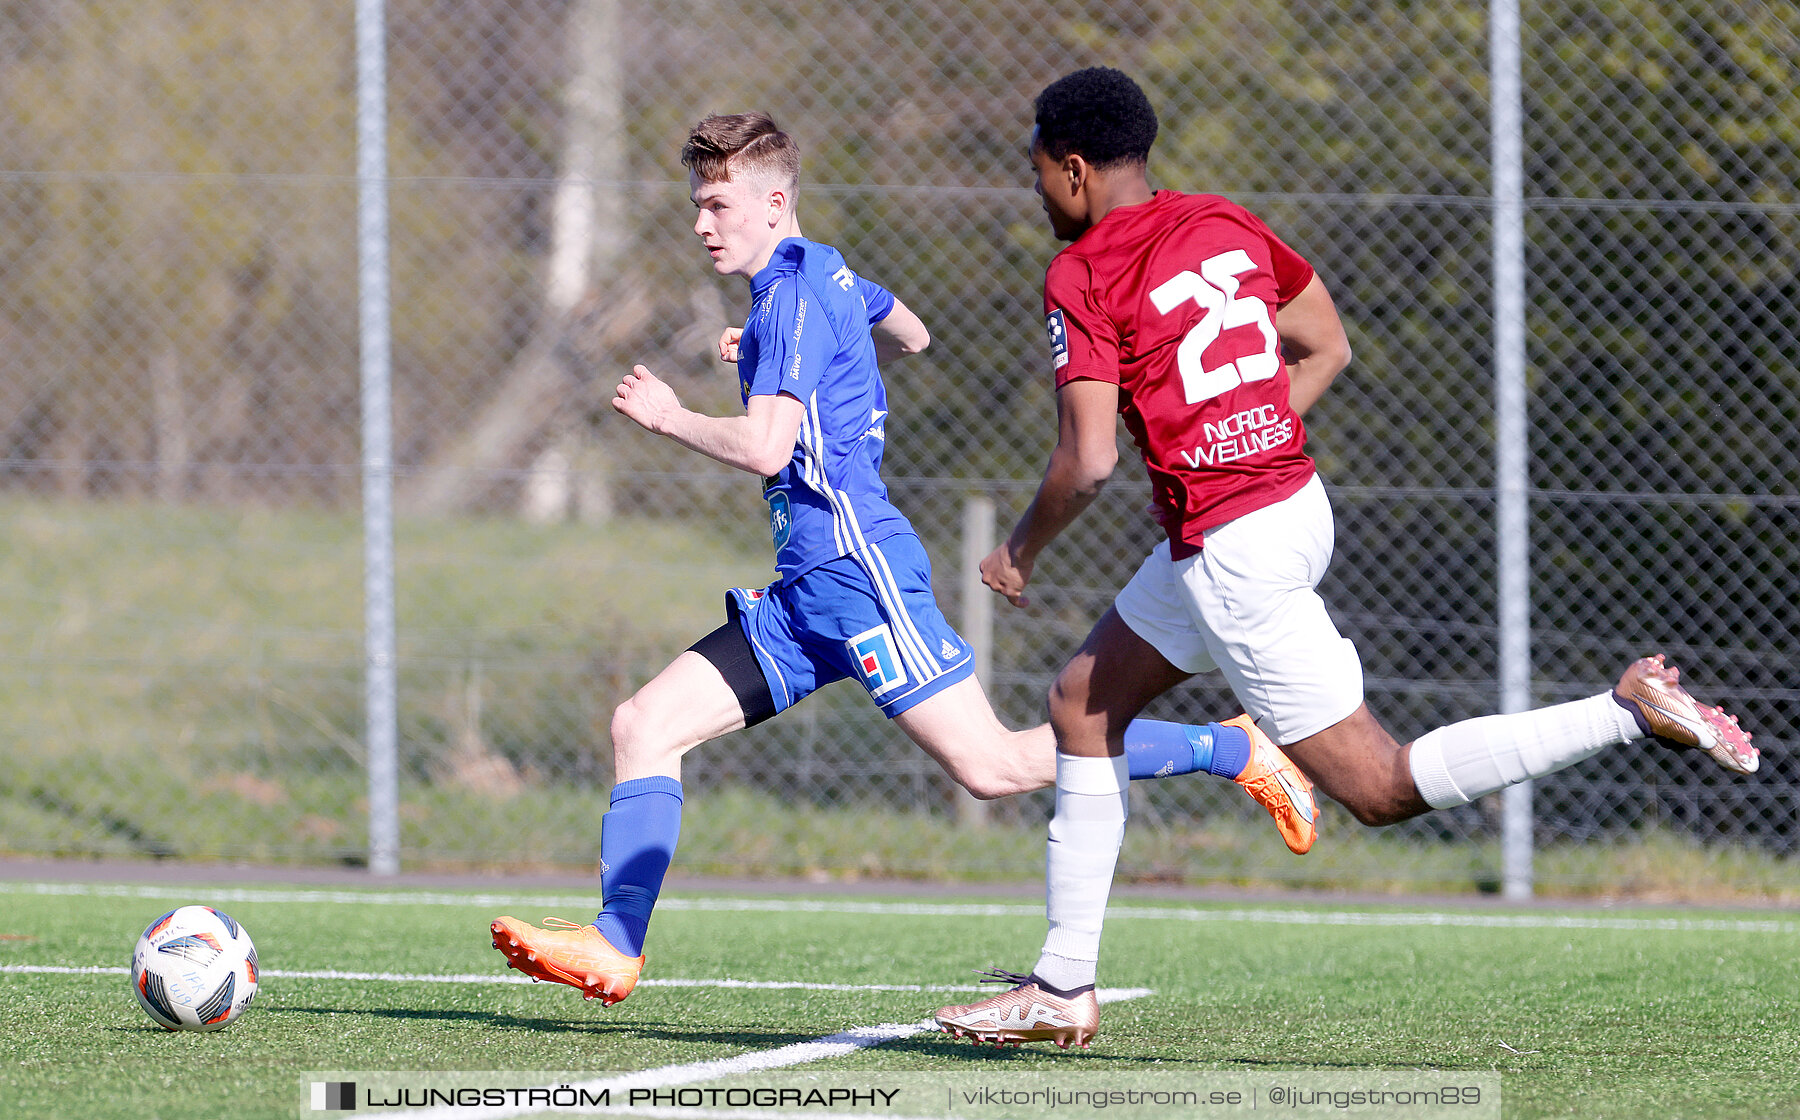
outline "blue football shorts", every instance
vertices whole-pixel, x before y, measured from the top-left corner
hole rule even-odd
[[[759,589],[734,588],[727,591],[727,608],[744,630],[769,687],[776,711],[786,710],[822,686],[847,677],[857,679],[889,719],[974,673],[970,647],[941,614],[931,588],[929,559],[916,535],[904,534],[890,537],[808,570],[790,582]]]

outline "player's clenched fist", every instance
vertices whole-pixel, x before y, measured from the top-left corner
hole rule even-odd
[[[613,403],[614,409],[653,433],[664,434],[667,430],[666,421],[682,407],[673,390],[642,364],[633,367],[616,388]]]
[[[737,363],[740,359],[740,342],[743,332],[741,327],[727,326],[723,331],[718,341],[718,353],[721,360],[728,363]]]
[[[1033,563],[1015,556],[1010,542],[1003,542],[997,547],[980,563],[979,571],[985,585],[1006,598],[1016,607],[1029,606],[1029,600],[1023,593],[1031,577]]]

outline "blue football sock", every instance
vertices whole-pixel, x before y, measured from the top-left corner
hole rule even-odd
[[[1241,728],[1218,724],[1190,725],[1141,718],[1130,721],[1125,733],[1125,749],[1131,780],[1161,778],[1203,771],[1217,776],[1235,779],[1248,763],[1251,749],[1248,733]]]
[[[603,816],[601,834],[602,891],[603,908],[593,924],[613,947],[628,956],[641,956],[647,927],[678,840],[682,801],[682,785],[674,778],[656,776],[619,782],[612,791],[609,811]]]
[[[1208,751],[1209,759],[1205,767],[1210,774],[1234,780],[1243,773],[1250,760],[1252,748],[1249,733],[1240,727],[1215,724],[1207,724],[1204,728],[1188,728],[1191,737],[1198,732],[1210,732]],[[1201,753],[1196,746],[1196,757]]]
[[[1124,746],[1130,778],[1134,780],[1167,777],[1191,773],[1205,765],[1195,766],[1195,751],[1188,738],[1186,726],[1164,721],[1139,718],[1129,722],[1124,735]],[[1208,754],[1210,761],[1210,736],[1207,736]]]

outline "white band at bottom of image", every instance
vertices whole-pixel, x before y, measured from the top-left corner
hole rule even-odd
[[[316,1119],[349,1113],[412,1116],[622,1115],[706,1120],[717,1117],[769,1120],[800,1118],[915,1120],[1007,1120],[1104,1114],[1110,1117],[1315,1118],[1364,1115],[1403,1120],[1501,1120],[1502,1076],[1496,1071],[1118,1071],[1018,1069],[971,1049],[966,1071],[909,1072],[776,1070],[728,1075],[702,1082],[660,1083],[640,1072],[339,1072],[303,1074],[299,1115]]]

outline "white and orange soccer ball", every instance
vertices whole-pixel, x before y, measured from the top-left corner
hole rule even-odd
[[[156,1022],[167,1030],[218,1031],[236,1020],[250,1004],[258,986],[258,960],[251,938],[237,921],[210,906],[189,905],[173,910],[154,921],[139,938],[131,962],[131,986],[141,1007]]]

